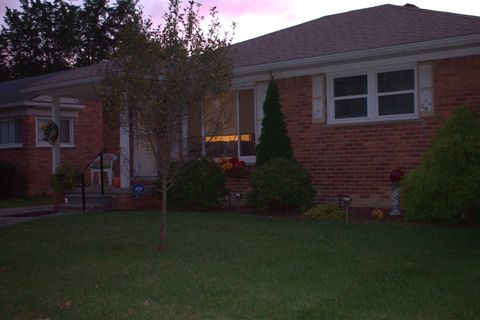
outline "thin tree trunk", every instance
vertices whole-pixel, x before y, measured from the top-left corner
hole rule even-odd
[[[167,248],[167,232],[166,228],[167,220],[167,179],[165,175],[162,175],[162,204],[161,215],[160,236],[160,241],[159,250],[166,250]]]

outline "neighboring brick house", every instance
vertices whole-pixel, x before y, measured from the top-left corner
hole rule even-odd
[[[52,155],[51,146],[43,140],[41,126],[49,121],[51,117],[51,96],[23,93],[21,90],[38,81],[46,79],[51,75],[47,75],[0,83],[0,159],[13,163],[16,168],[16,172],[12,192],[16,194],[39,195],[52,193],[48,186],[48,179],[52,172]],[[62,160],[67,160],[77,167],[85,166],[104,146],[103,131],[103,121],[101,105],[98,101],[79,100],[74,98],[60,98],[60,132],[59,136]]]
[[[229,106],[233,118],[224,133],[215,133],[215,146],[211,155],[234,155],[250,163],[255,163],[255,146],[258,141],[263,113],[262,107],[269,78],[273,76],[279,84],[282,106],[296,158],[311,172],[318,202],[335,200],[340,193],[352,196],[354,206],[387,207],[390,202],[389,173],[397,167],[407,172],[417,165],[443,119],[447,117],[461,104],[477,105],[480,101],[480,17],[425,10],[410,5],[404,6],[384,5],[325,17],[233,45],[235,56],[234,79],[232,84],[233,98]],[[124,187],[129,186],[132,179],[147,178],[156,172],[150,156],[130,132],[111,131],[90,125],[80,128],[82,116],[102,124],[100,106],[92,107],[80,100],[85,107],[79,110],[74,136],[79,139],[83,131],[96,132],[114,148],[119,150],[121,162],[119,173]],[[92,85],[99,82],[98,68],[90,67],[51,75],[32,82],[24,92],[75,98],[83,98],[93,94]],[[21,148],[13,149],[0,149],[0,158],[11,158],[7,153],[29,152]],[[25,141],[24,145],[36,150],[34,143]],[[236,181],[239,188],[245,188],[245,181]],[[24,128],[24,137],[28,137],[29,129]],[[78,151],[83,150],[79,140]]]

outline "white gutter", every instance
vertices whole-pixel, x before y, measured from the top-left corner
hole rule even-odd
[[[421,52],[425,52],[448,48],[448,49],[469,47],[476,46],[480,46],[480,34],[452,38],[428,41],[395,46],[355,51],[309,58],[271,63],[237,68],[233,69],[234,77],[238,77],[262,73],[269,73],[272,71],[283,71],[293,69],[304,68],[312,66],[343,62],[355,60],[370,59],[381,57],[396,55],[412,54]]]
[[[47,102],[30,101],[26,100],[28,101],[22,101],[14,102],[3,104],[0,105],[0,109],[5,109],[15,107],[20,107],[29,106],[43,108],[51,108],[51,103]],[[79,104],[69,104],[61,103],[60,106],[61,109],[68,109],[77,110],[82,109],[86,106],[85,105]]]

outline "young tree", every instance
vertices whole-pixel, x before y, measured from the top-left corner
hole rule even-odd
[[[281,109],[280,97],[277,85],[273,79],[272,79],[267,89],[266,98],[263,105],[264,115],[262,122],[262,128],[261,133],[257,147],[256,162],[256,166],[259,166],[275,158],[282,158],[293,159],[293,152],[288,135],[288,132]]]
[[[175,182],[178,171],[191,157],[190,150],[199,149],[192,145],[202,143],[189,137],[199,136],[188,131],[193,129],[191,124],[198,123],[208,99],[226,92],[230,86],[232,70],[232,62],[230,52],[231,39],[227,33],[222,34],[215,7],[210,10],[210,24],[207,31],[202,30],[203,17],[199,16],[199,4],[190,0],[185,8],[179,0],[170,0],[168,11],[164,16],[164,26],[153,31],[147,26],[141,30],[129,29],[117,55],[107,73],[104,88],[106,114],[124,129],[133,128],[137,138],[147,142],[154,156],[160,180],[162,199],[160,242],[160,249],[166,249],[167,195],[167,191]]]

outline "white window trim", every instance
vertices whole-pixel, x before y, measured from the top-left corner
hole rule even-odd
[[[365,69],[361,69],[353,71],[346,71],[327,73],[327,124],[348,124],[357,123],[380,122],[388,122],[400,120],[410,120],[419,118],[418,103],[417,97],[418,93],[417,64],[402,64]],[[357,76],[359,75],[367,75],[368,87],[367,95],[349,96],[345,98],[367,97],[367,117],[360,117],[339,119],[335,119],[334,101],[339,99],[334,97],[334,78]],[[377,93],[377,74],[385,72],[400,71],[402,70],[414,70],[414,89],[401,91]],[[409,114],[389,115],[379,116],[378,101],[378,96],[394,94],[409,93],[414,93],[414,112]]]
[[[22,148],[23,146],[23,142],[19,143],[3,143],[5,144],[0,143],[0,149],[18,148]],[[18,119],[14,118],[3,118],[5,119],[0,119],[0,123],[2,122],[15,121]],[[23,136],[22,139],[23,141]]]
[[[75,138],[74,134],[75,130],[74,131],[75,122],[74,118],[70,117],[61,117],[60,120],[68,120],[70,123],[70,131],[71,143],[62,143],[61,142],[60,147],[73,148],[75,145]],[[48,142],[44,141],[37,141],[39,140],[37,135],[39,127],[38,128],[39,122],[39,120],[51,120],[51,118],[47,117],[36,117],[35,120],[35,136],[36,146],[39,147],[50,147],[51,149],[51,145]],[[60,139],[60,137],[57,138]]]

